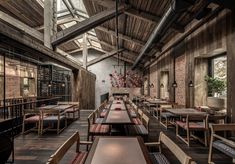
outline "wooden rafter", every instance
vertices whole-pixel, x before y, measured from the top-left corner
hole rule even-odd
[[[121,52],[125,49],[119,49],[121,50],[116,51],[118,50],[114,50],[110,52],[108,52],[102,55],[101,56],[90,61],[89,61],[87,65],[88,67],[102,61],[113,56],[119,52]]]
[[[129,16],[134,17],[141,20],[145,21],[152,24],[157,25],[161,18],[160,16],[156,15],[154,15],[150,13],[143,11],[139,11],[133,8],[131,8],[129,9],[125,11],[124,10],[124,14],[128,15]],[[100,5],[106,8],[114,7],[115,6],[115,2],[114,1],[106,0],[91,0],[91,1]],[[175,23],[173,23],[172,28],[177,31],[182,33],[183,31],[184,33],[184,27],[182,25]]]
[[[115,7],[114,9],[109,9],[99,13],[83,21],[78,24],[74,25],[59,32],[55,35],[52,38],[52,45],[55,46],[72,39],[73,38],[86,32],[109,20],[115,17],[116,11]],[[124,13],[122,12],[127,8],[123,5],[118,8],[118,14]]]

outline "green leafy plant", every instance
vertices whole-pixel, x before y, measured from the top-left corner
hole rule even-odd
[[[205,79],[207,81],[208,91],[208,95],[211,96],[215,93],[217,93],[221,94],[223,90],[224,91],[226,86],[225,84],[225,81],[218,79],[220,78],[209,77],[211,76],[206,76]]]

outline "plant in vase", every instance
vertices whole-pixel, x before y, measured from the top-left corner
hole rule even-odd
[[[226,88],[225,81],[219,79],[219,78],[208,76],[206,76],[205,79],[207,82],[208,91],[208,95],[211,96],[218,97],[218,95],[220,95],[225,89]]]

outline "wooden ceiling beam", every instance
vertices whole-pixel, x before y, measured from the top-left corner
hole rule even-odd
[[[161,16],[154,15],[150,13],[144,11],[140,11],[133,8],[131,8],[125,11],[124,10],[124,15],[125,14],[132,17],[145,21],[152,24],[157,25],[161,18]],[[114,7],[115,7],[115,1],[105,0],[90,0],[93,2],[107,8]],[[172,26],[173,29],[181,33],[185,32],[184,31],[184,27],[182,25],[175,23],[173,23]]]
[[[129,42],[131,42],[138,45],[142,47],[143,45],[144,47],[145,43],[144,41],[141,41],[130,36],[124,35],[121,33],[119,33],[119,38]],[[109,34],[115,37],[116,37],[116,32],[107,28],[99,26],[100,27],[96,27],[95,29]],[[158,50],[161,49],[159,46]]]
[[[114,7],[113,9],[109,9],[99,13],[77,24],[59,32],[52,37],[52,45],[55,46],[56,46],[71,39],[88,31],[109,20],[115,17],[116,13],[116,9]],[[118,8],[118,14],[122,14],[127,7],[123,5]]]
[[[115,55],[116,54],[123,51],[125,49],[119,49],[121,50],[116,51],[118,50],[114,50],[110,52],[108,52],[102,55],[101,56],[90,61],[89,61],[87,65],[88,67],[100,62]]]

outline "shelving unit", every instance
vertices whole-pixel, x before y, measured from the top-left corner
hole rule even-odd
[[[38,97],[61,97],[61,100],[66,101],[72,100],[71,99],[71,71],[67,69],[60,67],[56,65],[50,64],[45,64],[47,65],[42,65],[38,66],[38,84],[37,82]]]

